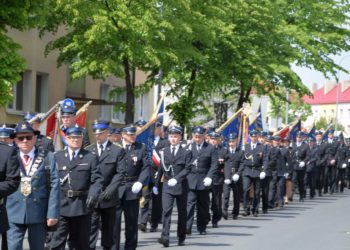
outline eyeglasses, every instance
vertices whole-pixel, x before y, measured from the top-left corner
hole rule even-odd
[[[31,135],[27,135],[29,136],[22,136],[16,137],[18,140],[22,142],[23,141],[26,139],[26,141],[29,141],[33,139],[33,136]]]

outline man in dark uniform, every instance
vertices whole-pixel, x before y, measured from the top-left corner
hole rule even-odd
[[[93,122],[92,127],[96,142],[86,148],[90,152],[98,157],[98,164],[103,178],[102,183],[102,192],[99,199],[98,206],[93,211],[91,217],[90,248],[91,249],[95,249],[99,234],[100,222],[101,220],[101,245],[104,250],[110,250],[114,244],[113,233],[116,211],[116,207],[119,202],[118,187],[121,181],[117,171],[122,166],[125,153],[123,148],[115,145],[108,140],[108,135],[109,121],[97,120]]]
[[[114,144],[118,146],[122,147],[121,140],[121,133],[122,129],[120,128],[109,128],[108,133],[108,139]]]
[[[266,171],[265,172],[266,175],[264,179],[261,180],[261,185],[260,183],[261,188],[262,208],[264,214],[268,213],[268,208],[273,208],[273,206],[269,205],[269,195],[270,189],[269,191],[270,186],[270,182],[272,178],[272,173],[269,162],[267,167],[266,165],[265,167]],[[265,136],[260,136],[265,138],[265,141],[259,140],[259,142],[264,148],[264,154],[267,154],[273,146],[273,136],[266,133],[267,132],[261,132],[268,134]],[[266,161],[272,161],[272,165],[273,165],[274,157],[273,155],[272,158],[266,158]]]
[[[328,187],[330,190],[331,195],[335,191],[336,183],[336,175],[337,169],[336,154],[340,143],[334,139],[334,131],[333,129],[329,129],[328,135],[328,139],[326,143],[325,149],[326,159],[326,163],[324,181],[324,194],[328,193]]]
[[[233,209],[232,211],[233,219],[237,219],[239,214],[240,207],[240,203],[242,191],[242,179],[240,179],[238,174],[239,167],[241,163],[243,155],[243,151],[237,147],[237,134],[232,133],[227,136],[228,146],[227,150],[225,160],[224,174],[225,176],[223,192],[224,192],[224,197],[223,216],[226,220],[228,217],[228,211],[230,194],[231,188],[233,193]]]
[[[338,148],[338,150],[336,154],[337,168],[338,174],[337,172],[336,189],[335,191],[338,192],[338,191],[343,192],[346,184],[345,181],[346,170],[348,165],[348,154],[349,148],[345,143],[344,139],[342,137],[340,140],[340,144]]]
[[[116,242],[112,249],[119,250],[120,248],[121,218],[123,212],[124,213],[125,223],[125,250],[129,250],[136,249],[138,238],[138,225],[139,203],[142,188],[146,183],[149,178],[149,161],[146,146],[143,144],[136,141],[136,129],[133,125],[125,127],[122,131],[123,142],[123,147],[125,150],[125,154],[123,166],[117,171],[121,176],[121,184],[119,187],[119,194],[120,204],[118,204],[116,212],[116,219],[114,231]]]
[[[218,157],[218,163],[217,161],[218,166],[217,170],[214,175],[213,178],[211,193],[212,195],[211,200],[212,222],[213,228],[218,228],[218,223],[221,219],[222,215],[222,198],[224,179],[224,167],[227,150],[221,143],[221,135],[214,131],[209,134],[209,143],[216,149]]]
[[[139,227],[141,231],[146,232],[147,222],[150,218],[151,227],[150,232],[157,232],[158,224],[161,222],[162,208],[161,194],[162,190],[162,185],[161,181],[158,185],[158,191],[161,195],[154,195],[150,192],[153,188],[158,170],[160,166],[159,157],[159,151],[169,144],[167,140],[166,140],[161,137],[162,131],[162,123],[156,121],[154,132],[154,140],[152,144],[152,157],[150,157],[150,181],[147,190],[143,190],[143,206],[141,209],[141,215]],[[140,120],[139,123],[142,124],[146,121]]]
[[[296,140],[297,141],[292,144],[292,149],[291,156],[293,163],[294,174],[296,175],[295,179],[298,186],[299,194],[299,201],[304,201],[305,196],[306,198],[305,183],[306,164],[309,160],[310,156],[310,150],[308,144],[303,142],[302,140],[303,132],[299,131],[296,135]]]
[[[207,225],[210,220],[209,205],[210,204],[209,191],[212,184],[212,179],[217,171],[218,160],[217,153],[214,147],[206,142],[205,141],[205,129],[202,127],[195,127],[193,130],[193,142],[188,147],[193,156],[193,166],[187,177],[189,185],[188,201],[187,206],[187,234],[191,234],[194,219],[195,207],[197,210],[197,230],[202,235],[206,235],[206,229]]]
[[[61,120],[62,118],[61,135],[62,141],[65,147],[67,144],[65,140],[65,132],[67,129],[76,125],[76,111],[77,113],[76,107],[66,105],[61,108]],[[81,127],[83,135],[83,140],[82,147],[87,147],[89,144],[90,146],[90,141],[88,133],[86,129]]]
[[[238,171],[238,175],[243,177],[243,201],[244,211],[243,216],[247,216],[250,215],[250,200],[249,193],[251,188],[254,187],[254,194],[252,208],[252,212],[255,217],[258,217],[258,212],[260,196],[260,180],[264,179],[266,175],[266,170],[263,164],[265,155],[265,147],[257,142],[258,131],[251,131],[250,135],[251,143],[244,145],[244,155],[243,160]]]
[[[309,137],[308,141],[310,150],[310,156],[309,160],[306,165],[306,183],[308,186],[310,190],[310,199],[313,199],[316,193],[315,191],[316,189],[316,182],[317,166],[317,162],[319,162],[319,158],[320,156],[318,152],[319,149],[317,147],[315,138]]]
[[[58,222],[60,205],[60,195],[58,174],[54,159],[53,153],[46,153],[41,149],[35,147],[36,138],[35,137],[39,132],[34,130],[28,122],[24,121],[19,123],[12,135],[18,148],[18,158],[20,161],[20,173],[21,179],[20,186],[16,192],[7,197],[6,205],[10,226],[7,237],[7,241],[9,249],[23,249],[23,240],[27,230],[30,249],[44,250],[47,227],[55,226]]]
[[[161,236],[158,241],[160,243],[167,247],[169,246],[169,239],[171,218],[175,200],[176,200],[178,214],[177,231],[178,245],[183,246],[186,236],[186,218],[187,214],[186,211],[187,201],[188,185],[186,177],[190,171],[192,166],[192,156],[190,151],[183,147],[180,144],[183,131],[181,127],[177,126],[172,126],[168,129],[169,135],[169,139],[170,145],[165,147],[164,149],[160,151],[161,159],[161,167],[159,168],[155,186],[153,190],[153,194],[158,194],[158,187],[162,178],[164,179],[162,196],[163,218],[163,227]]]
[[[290,158],[288,152],[286,148],[280,146],[281,137],[277,136],[273,136],[272,141],[272,146],[267,153],[267,161],[264,163],[269,165],[265,167],[270,169],[272,176],[270,183],[269,194],[269,207],[274,208],[275,206],[280,207],[284,206],[283,195],[284,197],[285,177],[287,176],[292,172],[289,168],[290,164]]]
[[[326,147],[326,143],[323,142],[322,139],[323,134],[322,131],[316,131],[315,134],[316,141],[317,155],[318,160],[316,162],[316,187],[318,191],[318,195],[322,197],[322,191],[324,184],[324,177],[326,161],[326,156],[325,151]]]
[[[7,245],[6,232],[9,227],[8,218],[6,209],[5,204],[6,197],[16,191],[19,185],[20,181],[19,162],[15,148],[8,145],[8,141],[0,141],[0,249],[7,249]],[[0,128],[0,138],[2,139],[9,138],[13,131],[5,126]]]
[[[45,150],[46,152],[51,151],[49,152],[54,152],[54,148],[53,141],[51,138],[41,134],[38,134],[36,138],[36,142],[35,146],[38,148]],[[24,115],[24,121],[28,121],[35,117],[36,116],[38,117],[32,122],[32,125],[33,129],[39,131],[39,130],[41,119],[39,116],[37,116],[37,113],[26,112]]]
[[[57,152],[55,155],[61,186],[61,209],[58,229],[53,233],[51,241],[49,245],[51,249],[64,250],[68,234],[70,242],[70,248],[85,250],[89,250],[89,244],[91,225],[91,212],[93,208],[97,206],[98,198],[101,191],[103,179],[98,164],[97,156],[82,148],[83,140],[83,129],[77,125],[65,130],[67,145],[67,149]]]

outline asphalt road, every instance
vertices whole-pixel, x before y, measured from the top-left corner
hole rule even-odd
[[[202,236],[197,233],[193,226],[193,234],[187,237],[185,247],[177,246],[176,229],[177,218],[175,213],[172,221],[170,245],[171,249],[186,249],[194,250],[198,249],[203,250],[208,249],[263,250],[350,250],[350,190],[346,189],[342,194],[327,195],[303,202],[294,201],[290,203],[283,208],[278,210],[270,210],[268,214],[262,214],[256,218],[251,216],[247,217],[240,216],[238,220],[222,220],[219,224],[219,228],[213,228],[209,225],[206,236]],[[145,233],[139,232],[139,249],[150,250],[163,249],[165,248],[156,241],[160,236],[160,228],[159,231],[154,233],[149,232]],[[28,249],[28,245],[25,241],[25,249]],[[124,242],[124,238],[122,234],[122,243]],[[96,249],[103,249],[99,247]]]

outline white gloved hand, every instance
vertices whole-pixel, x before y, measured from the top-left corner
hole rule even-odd
[[[349,164],[350,163],[350,159],[348,159]]]
[[[301,168],[305,166],[305,162],[303,161],[302,160],[299,164],[300,169]]]
[[[239,180],[240,176],[238,174],[234,174],[232,177],[232,179],[235,183],[236,182]]]
[[[135,194],[139,193],[141,191],[142,187],[143,186],[141,182],[135,182],[132,187],[132,192]]]
[[[332,159],[330,162],[331,165],[334,165],[336,161],[334,160],[336,159]]]
[[[205,177],[203,181],[204,185],[204,186],[209,187],[212,183],[212,179],[209,177]]]
[[[224,183],[228,185],[231,184],[231,180],[230,179],[226,179],[225,178]]]
[[[285,178],[288,178],[289,176],[288,172],[287,174],[286,172],[284,175]]]
[[[260,177],[261,180],[265,179],[266,175],[266,173],[265,172],[261,172],[259,177]]]
[[[158,189],[155,185],[152,189],[153,194],[158,195],[159,193]]]
[[[345,163],[343,163],[342,166],[343,169],[347,167],[347,164]]]
[[[174,178],[172,178],[168,180],[168,186],[174,187],[172,186],[175,186],[177,184],[177,180]]]

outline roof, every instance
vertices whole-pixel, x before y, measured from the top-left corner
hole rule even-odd
[[[304,102],[310,104],[310,105],[327,104],[335,104],[336,102],[337,88],[339,87],[338,99],[338,103],[350,103],[350,88],[348,88],[344,91],[342,93],[341,88],[341,84],[338,84],[338,85],[325,94],[324,90],[324,86],[316,91],[313,95],[313,97],[304,96],[303,98]]]

